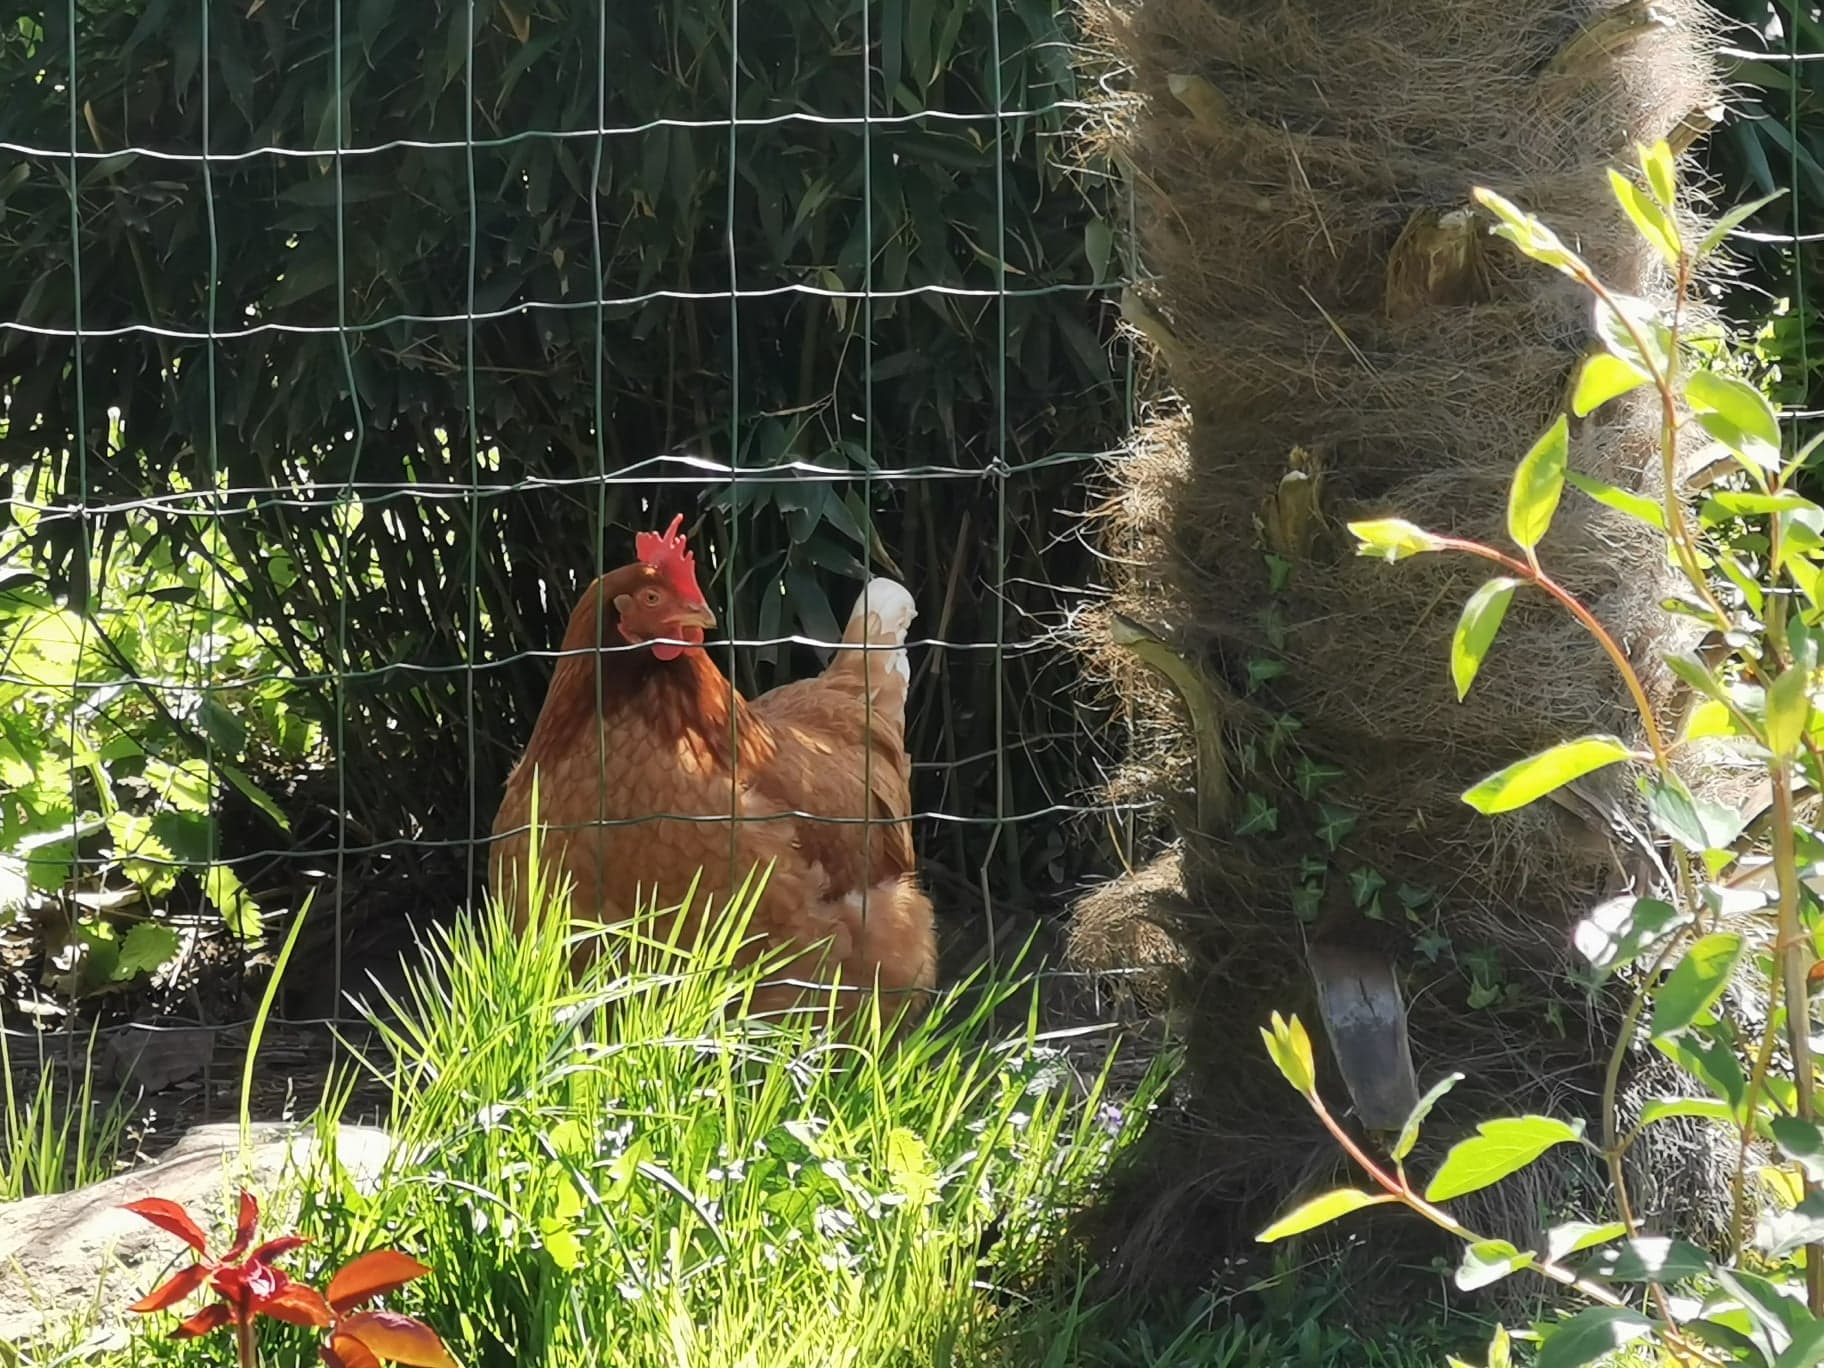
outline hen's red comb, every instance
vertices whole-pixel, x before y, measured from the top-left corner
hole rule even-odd
[[[687,549],[687,539],[679,532],[684,519],[680,514],[675,516],[665,533],[644,532],[635,535],[635,548],[639,561],[657,570],[673,591],[688,600],[700,600],[702,595],[695,576],[694,557]]]

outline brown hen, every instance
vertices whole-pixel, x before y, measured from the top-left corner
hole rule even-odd
[[[903,740],[908,667],[904,641],[916,608],[904,587],[883,577],[866,585],[832,663],[820,674],[744,700],[702,648],[704,630],[714,626],[677,518],[666,532],[636,537],[637,560],[594,581],[573,611],[546,698],[525,751],[509,776],[493,830],[490,884],[523,929],[528,914],[522,894],[534,773],[538,776],[542,868],[571,881],[573,916],[613,924],[654,903],[676,905],[702,872],[678,939],[688,946],[753,869],[773,866],[752,918],[747,958],[773,947],[797,952],[755,995],[755,1012],[787,1010],[806,999],[803,983],[844,985],[836,1010],[850,1016],[878,986],[883,1016],[908,1021],[923,1011],[937,971],[932,907],[917,875],[910,825],[910,766]]]

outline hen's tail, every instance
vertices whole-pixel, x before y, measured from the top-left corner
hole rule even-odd
[[[843,646],[828,669],[832,673],[850,673],[868,683],[873,710],[903,729],[910,670],[905,644],[909,628],[917,614],[912,594],[896,581],[884,577],[871,579],[856,602],[843,637]],[[863,645],[879,649],[860,650]]]

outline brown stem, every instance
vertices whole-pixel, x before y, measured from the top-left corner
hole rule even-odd
[[[1670,752],[1642,683],[1623,650],[1597,618],[1575,597],[1535,564],[1520,560],[1478,542],[1440,536],[1437,541],[1443,547],[1464,552],[1497,563],[1517,577],[1547,593],[1565,608],[1591,634],[1615,665],[1637,708],[1658,769],[1663,773],[1670,773]]]
[[[1731,1209],[1730,1254],[1731,1262],[1739,1262],[1746,1240],[1746,1176],[1753,1132],[1752,1117],[1769,1070],[1777,1038],[1778,1011],[1782,993],[1782,979],[1777,975],[1769,987],[1766,1025],[1747,1087],[1745,1106],[1748,1119],[1740,1128],[1740,1143],[1736,1168],[1731,1181]]]
[[[257,1339],[254,1320],[251,1315],[237,1316],[236,1325],[237,1348],[240,1368],[258,1368],[259,1361],[257,1347]]]

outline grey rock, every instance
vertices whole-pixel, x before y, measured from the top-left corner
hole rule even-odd
[[[38,1196],[0,1205],[0,1345],[24,1346],[34,1339],[60,1341],[86,1336],[88,1347],[99,1351],[129,1327],[125,1309],[188,1259],[180,1241],[119,1206],[152,1195],[184,1205],[215,1242],[231,1226],[238,1188],[243,1182],[262,1202],[261,1234],[279,1235],[292,1212],[269,1206],[267,1196],[285,1173],[309,1168],[317,1148],[315,1127],[270,1123],[253,1125],[243,1162],[238,1124],[203,1125],[187,1132],[161,1159],[73,1192]],[[337,1133],[336,1160],[358,1188],[371,1192],[390,1152],[391,1138],[379,1128],[345,1125]]]

